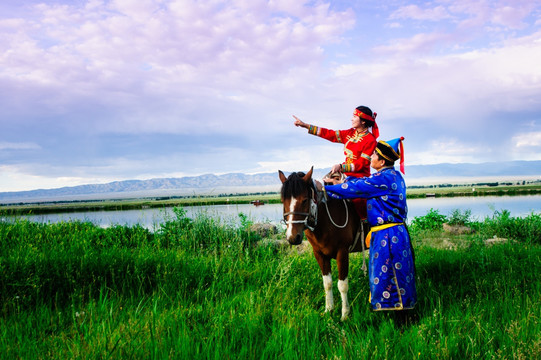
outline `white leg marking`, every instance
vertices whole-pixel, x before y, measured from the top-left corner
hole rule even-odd
[[[338,283],[338,288],[340,292],[342,301],[342,317],[341,319],[342,321],[346,319],[350,313],[350,307],[347,294],[348,294],[349,286],[348,280],[347,278],[344,280],[339,280]]]
[[[328,275],[323,275],[323,280],[324,288],[326,296],[326,304],[325,311],[328,312],[333,310],[334,306],[334,302],[332,288],[332,276],[330,272]]]
[[[291,223],[293,220],[293,214],[289,214],[291,215],[288,215],[287,222],[286,239],[288,239],[288,240],[292,238],[293,224]],[[292,197],[290,204],[290,207],[289,212],[294,212],[295,206],[297,201],[296,199]]]

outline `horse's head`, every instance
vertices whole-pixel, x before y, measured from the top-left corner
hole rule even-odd
[[[283,204],[283,212],[284,220],[287,226],[286,234],[286,238],[291,245],[298,245],[302,243],[303,233],[306,228],[314,229],[309,225],[313,225],[315,221],[311,215],[314,211],[313,207],[316,206],[314,201],[315,193],[312,177],[313,166],[308,173],[298,172],[291,173],[287,179],[281,170],[279,173],[279,177],[282,182],[281,196],[281,200]]]

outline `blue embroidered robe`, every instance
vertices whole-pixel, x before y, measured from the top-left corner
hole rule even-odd
[[[417,297],[415,281],[415,271],[412,246],[408,232],[405,226],[407,216],[406,187],[402,174],[393,168],[385,168],[366,178],[349,178],[342,184],[325,186],[325,190],[330,197],[341,199],[367,198],[368,222],[374,230],[372,234],[370,245],[370,262],[369,271],[370,293],[370,302],[373,310],[395,310],[410,309],[414,307],[417,301]]]

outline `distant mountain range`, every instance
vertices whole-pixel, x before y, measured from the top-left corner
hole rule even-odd
[[[60,201],[98,199],[178,196],[195,195],[212,195],[279,191],[281,185],[277,172],[248,175],[240,173],[233,173],[221,175],[208,174],[199,176],[176,178],[160,178],[145,180],[133,180],[119,181],[103,184],[93,184],[51,189],[43,189],[15,192],[0,192],[0,203],[8,203],[50,201]],[[412,165],[406,167],[406,180],[408,185],[421,184],[431,184],[475,182],[484,181],[503,181],[525,179],[541,179],[541,161],[515,161],[511,162],[471,164],[470,163],[456,164]],[[314,169],[314,175],[315,179],[321,179],[329,169]],[[307,172],[308,169],[298,169]]]

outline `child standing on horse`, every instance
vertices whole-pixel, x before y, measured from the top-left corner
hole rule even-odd
[[[328,196],[339,199],[368,198],[368,221],[371,226],[371,230],[366,239],[370,248],[369,282],[370,286],[370,303],[373,310],[402,310],[413,309],[417,301],[417,294],[416,290],[414,256],[409,234],[405,225],[407,216],[406,187],[402,174],[394,168],[394,162],[400,159],[401,170],[403,173],[403,157],[402,142],[403,138],[386,141],[379,141],[371,157],[371,165],[377,172],[368,177],[352,179],[342,184],[325,186],[324,188]]]

